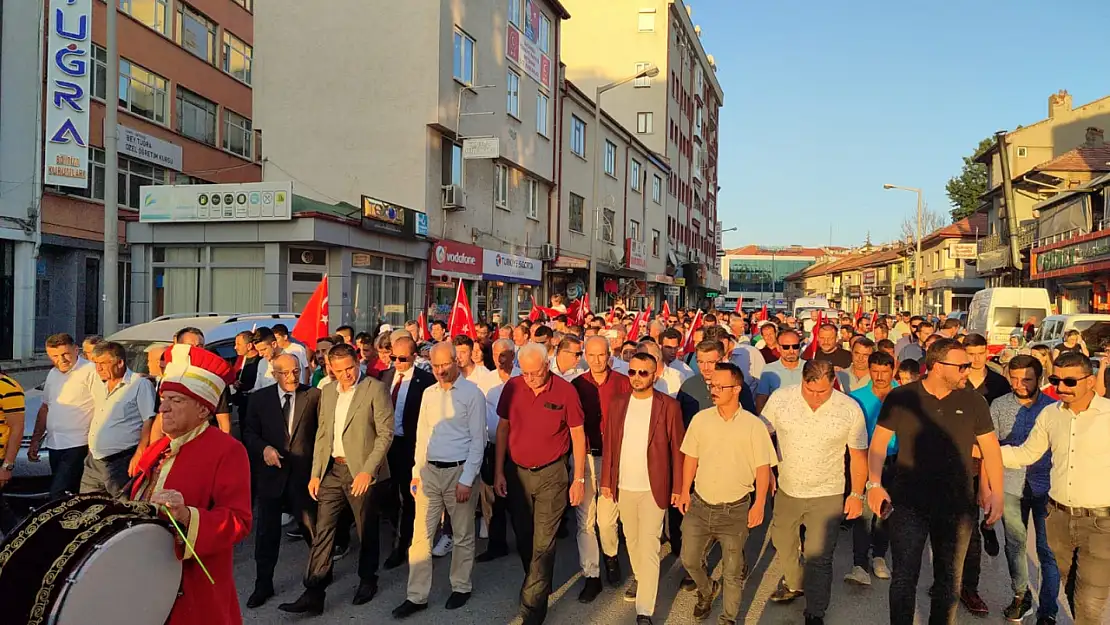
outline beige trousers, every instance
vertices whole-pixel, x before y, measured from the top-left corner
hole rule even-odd
[[[620,519],[623,525],[630,562],[637,584],[636,607],[637,615],[651,616],[654,610],[660,574],[660,537],[666,511],[659,508],[651,491],[620,491],[617,504]]]
[[[407,599],[418,604],[427,604],[432,580],[432,565],[431,546],[445,509],[451,518],[454,546],[451,556],[450,579],[453,592],[469,593],[472,589],[471,575],[475,557],[475,510],[479,496],[476,479],[468,501],[461,503],[456,501],[456,489],[464,466],[442,469],[428,464],[421,469],[420,485],[415,494],[415,514],[413,540],[409,552],[409,574],[407,592]]]

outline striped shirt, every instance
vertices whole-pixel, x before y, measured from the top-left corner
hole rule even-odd
[[[0,374],[0,460],[4,459],[4,453],[9,440],[13,437],[17,446],[22,439],[23,432],[10,432],[10,426],[7,421],[8,415],[25,412],[25,395],[22,386],[8,375]]]

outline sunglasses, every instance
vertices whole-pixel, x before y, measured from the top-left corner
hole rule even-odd
[[[1090,375],[1086,375],[1080,378],[1062,378],[1054,375],[1047,378],[1049,382],[1053,387],[1058,386],[1062,383],[1065,387],[1072,388],[1076,387],[1078,382],[1092,376]]]
[[[779,346],[780,350],[792,351],[800,349],[800,344],[784,344],[780,343]]]
[[[413,357],[403,356],[391,355],[390,360],[394,362],[409,362],[413,360]]]
[[[577,358],[580,358],[584,352],[580,351],[562,350],[563,353],[571,354],[573,356]]]
[[[941,361],[936,364],[940,364],[950,366],[957,368],[960,373],[965,372],[971,367],[971,363],[951,363],[949,362]]]
[[[654,371],[632,369],[628,369],[628,373],[630,377],[642,377],[646,378],[654,375]]]

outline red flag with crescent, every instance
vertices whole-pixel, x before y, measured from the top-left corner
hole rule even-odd
[[[460,335],[465,335],[473,339],[477,339],[477,334],[471,310],[469,304],[463,281],[459,280],[457,292],[455,300],[450,317],[448,328],[448,335],[452,337]]]
[[[328,279],[326,275],[321,281],[307,303],[291,333],[294,338],[304,345],[314,348],[318,340],[329,335],[328,303]]]

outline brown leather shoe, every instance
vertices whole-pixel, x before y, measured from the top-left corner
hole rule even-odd
[[[971,591],[966,589],[962,589],[960,595],[960,601],[971,614],[977,617],[986,617],[989,613],[989,607],[976,591]]]

